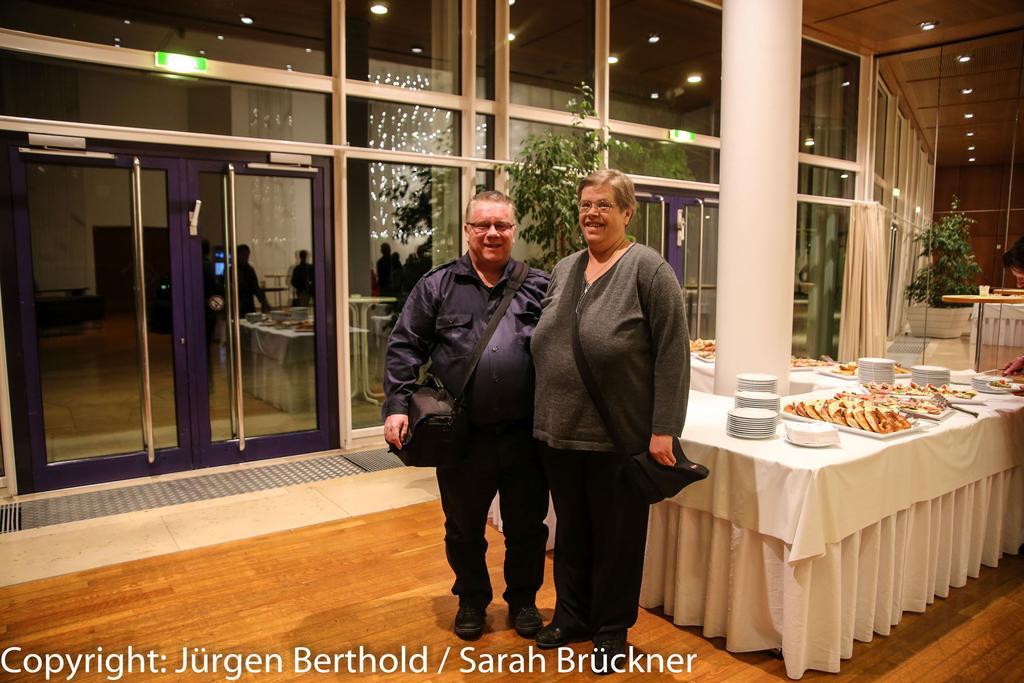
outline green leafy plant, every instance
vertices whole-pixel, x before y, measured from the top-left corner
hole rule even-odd
[[[951,206],[951,212],[932,224],[914,240],[921,246],[920,256],[928,259],[928,264],[918,271],[906,290],[907,302],[927,305],[936,308],[962,307],[966,304],[950,304],[942,301],[943,295],[960,295],[976,293],[975,277],[982,272],[975,259],[969,241],[970,235],[969,226],[977,221],[958,211],[959,199],[954,196]]]
[[[572,133],[565,135],[548,130],[527,137],[517,158],[509,168],[511,196],[519,212],[522,225],[521,238],[541,247],[543,253],[539,267],[550,270],[558,260],[585,247],[585,243],[578,227],[576,190],[580,178],[602,167],[604,152],[609,148],[602,131],[584,126],[586,118],[594,115],[594,95],[591,86],[583,85],[577,88],[578,96],[570,102],[570,110],[573,115]]]

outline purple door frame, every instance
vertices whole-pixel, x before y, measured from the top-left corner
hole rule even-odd
[[[320,264],[315,270],[315,314],[319,329],[316,337],[317,429],[299,433],[250,438],[243,458],[234,443],[210,444],[200,238],[188,237],[188,212],[198,191],[198,175],[190,171],[207,166],[223,171],[228,163],[265,162],[267,154],[136,145],[90,146],[90,150],[114,153],[115,160],[41,156],[20,153],[17,146],[23,139],[9,142],[9,164],[15,259],[5,259],[3,266],[15,268],[18,285],[18,315],[9,334],[18,335],[23,363],[12,369],[12,386],[24,386],[27,415],[15,418],[15,431],[24,430],[16,438],[31,445],[27,457],[20,450],[16,455],[19,492],[28,493],[328,449],[339,443],[334,286],[326,274],[334,272],[331,215],[328,194],[331,183],[330,158],[316,158],[312,164],[320,170],[313,179],[313,262]],[[158,450],[154,464],[148,464],[145,452],[113,455],[52,464],[47,462],[36,330],[33,276],[31,243],[25,164],[31,159],[40,162],[77,166],[129,168],[137,155],[143,169],[166,171],[172,290],[173,351],[178,447]],[[310,178],[308,174],[246,169],[238,173]]]

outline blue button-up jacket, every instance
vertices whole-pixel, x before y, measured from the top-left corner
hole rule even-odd
[[[489,317],[498,306],[516,262],[510,260],[500,281],[492,288],[487,287],[478,276],[468,254],[435,269],[420,279],[409,295],[389,339],[385,363],[384,387],[387,397],[383,410],[384,415],[407,413],[409,397],[418,381],[421,367],[429,360],[431,373],[438,377],[449,391],[456,392],[463,381],[472,351],[487,325]],[[488,424],[531,417],[533,410],[534,372],[529,343],[541,310],[541,301],[547,289],[549,277],[544,271],[531,268],[523,285],[516,294],[488,344],[466,391],[466,403],[470,421],[477,424]]]

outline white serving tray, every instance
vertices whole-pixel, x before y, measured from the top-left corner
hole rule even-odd
[[[882,440],[890,439],[917,433],[923,431],[927,428],[924,423],[914,420],[910,429],[884,434],[866,431],[862,429],[825,422],[825,424],[830,424],[838,430],[861,436]],[[783,419],[812,423],[818,423],[824,421],[807,418],[791,413],[782,412],[780,414]]]
[[[938,422],[946,419],[957,412],[947,407],[940,415],[936,416],[918,413],[902,408],[896,408],[905,416],[909,418],[920,418]]]
[[[836,366],[830,366],[832,367],[816,368],[819,374],[849,381],[858,381],[859,379],[858,374],[849,375],[840,373],[835,370]]]

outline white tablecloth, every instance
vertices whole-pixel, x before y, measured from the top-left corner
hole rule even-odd
[[[257,325],[242,320],[240,324],[241,344],[243,367],[243,387],[250,394],[265,401],[290,414],[299,414],[315,412],[315,334],[311,332],[300,332]]]
[[[853,639],[870,640],[873,631],[886,635],[904,610],[921,611],[933,598],[977,575],[979,562],[994,566],[1002,552],[1016,552],[1024,537],[1024,398],[998,398],[982,410],[982,420],[958,413],[924,433],[883,440],[841,433],[841,448],[801,449],[782,440],[748,441],[725,435],[725,414],[733,399],[693,393],[683,439],[688,456],[711,467],[712,476],[652,509],[641,606],[662,606],[678,625],[703,625],[707,637],[726,636],[728,649],[739,652],[782,647],[789,676],[800,677],[809,668],[838,672],[840,658],[851,656]]]
[[[822,374],[814,370],[790,371],[790,395],[801,394],[824,389],[840,390],[853,389],[857,386],[857,382]],[[714,386],[715,364],[691,357],[690,390],[710,394],[714,392]]]
[[[983,344],[1003,346],[1024,347],[1024,305],[1016,304],[1001,304],[997,305],[986,305],[983,326]],[[975,344],[977,333],[977,325],[978,305],[973,305],[971,316],[971,345]]]

